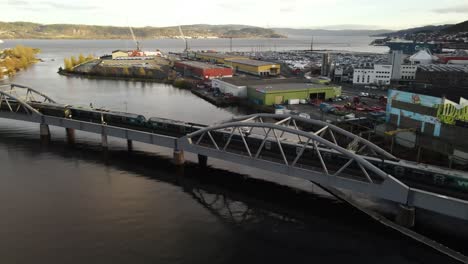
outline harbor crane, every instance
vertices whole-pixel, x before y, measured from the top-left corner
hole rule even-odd
[[[139,42],[136,38],[132,28],[129,24],[129,28],[133,39],[136,44],[136,50],[134,51],[139,52],[141,51],[140,47],[140,43]]]
[[[188,52],[189,49],[187,40],[184,35],[182,29],[180,25],[179,26],[179,31],[185,43],[185,47],[184,52]]]

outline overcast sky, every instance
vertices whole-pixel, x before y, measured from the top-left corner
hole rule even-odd
[[[324,28],[332,29],[343,28],[391,29],[399,29],[432,24],[458,23],[468,19],[468,0],[227,0],[139,0],[135,1],[121,0],[0,0],[0,21],[25,21],[49,24],[58,23],[126,26],[130,24],[135,27],[146,26],[165,26],[183,24],[242,24],[266,27]]]

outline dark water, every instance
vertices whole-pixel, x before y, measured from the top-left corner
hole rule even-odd
[[[450,263],[449,259],[407,238],[376,223],[344,204],[325,195],[312,195],[246,177],[263,178],[314,191],[310,184],[293,180],[282,180],[275,175],[214,160],[209,163],[217,168],[200,169],[189,161],[195,159],[187,153],[188,165],[182,169],[172,166],[169,159],[171,150],[135,143],[135,152],[128,153],[125,142],[115,139],[110,141],[111,149],[106,153],[100,150],[98,136],[77,131],[77,143],[72,146],[66,143],[63,129],[52,128],[52,142],[45,144],[38,140],[38,125],[0,119],[0,263],[280,263]],[[12,81],[32,86],[54,98],[58,102],[100,106],[158,116],[205,123],[211,123],[244,113],[237,108],[219,109],[194,96],[190,92],[159,84],[95,80],[62,77],[55,73],[64,56],[77,54],[76,43],[64,46],[63,41],[42,41],[43,57],[48,59],[17,75]],[[102,43],[95,41],[80,49],[98,52]],[[32,47],[37,41],[22,41]]]

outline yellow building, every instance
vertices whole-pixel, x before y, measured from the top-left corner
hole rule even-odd
[[[280,75],[280,64],[265,61],[246,59],[226,59],[225,64],[232,67],[236,71],[247,73],[259,76],[275,76]]]
[[[204,61],[208,61],[214,63],[222,64],[226,64],[227,60],[234,59],[248,59],[248,58],[241,56],[237,55],[233,55],[222,53],[211,52],[208,52],[204,53],[196,53],[195,56],[196,58]]]
[[[128,51],[120,50],[116,50],[112,51],[112,59],[115,59],[121,57],[128,57]]]

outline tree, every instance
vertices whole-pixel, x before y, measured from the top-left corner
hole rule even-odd
[[[75,65],[79,65],[78,64],[77,60],[75,56],[71,56],[70,60],[71,62],[72,67],[77,66]]]
[[[124,67],[122,71],[122,74],[125,76],[129,76],[130,75],[129,71],[127,67]]]
[[[90,54],[86,57],[86,61],[90,61],[94,60],[94,56]]]
[[[72,68],[73,67],[71,61],[67,58],[64,59],[64,64],[65,70],[70,71]]]
[[[80,53],[78,59],[78,63],[81,64],[87,61],[86,60],[86,59],[83,54]]]
[[[141,77],[144,77],[146,74],[145,70],[142,66],[139,70],[139,72],[138,72]]]
[[[23,57],[20,57],[19,61],[19,65],[21,68],[25,68],[29,65],[29,61],[27,57],[21,56]]]

